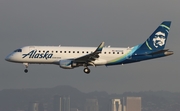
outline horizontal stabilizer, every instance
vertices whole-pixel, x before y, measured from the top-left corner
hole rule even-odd
[[[154,52],[153,52],[147,55],[153,55],[162,53],[168,51],[170,49],[163,49],[165,50],[161,50]]]

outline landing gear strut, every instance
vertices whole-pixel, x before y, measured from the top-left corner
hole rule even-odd
[[[87,67],[85,68],[84,69],[84,73],[89,74],[90,73],[90,69]]]
[[[23,63],[24,66],[25,64],[26,69],[24,71],[26,74],[28,71],[27,67],[28,69],[28,63]]]

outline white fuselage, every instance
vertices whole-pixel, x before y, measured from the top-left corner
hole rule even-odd
[[[8,56],[10,57],[12,62],[25,63],[46,64],[59,64],[57,63],[61,60],[68,59],[73,59],[89,54],[94,52],[96,48],[97,47],[76,47],[54,46],[26,46],[20,49],[22,49],[22,52],[14,52]],[[120,48],[112,47],[114,48],[108,47],[104,47],[102,51],[99,55],[99,59],[98,57],[93,63],[96,65],[104,65],[108,63],[108,62],[125,55],[130,51],[131,51],[131,48]],[[25,53],[26,55],[26,56],[24,55]]]

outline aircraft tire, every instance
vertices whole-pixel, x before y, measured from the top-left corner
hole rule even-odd
[[[84,68],[84,73],[89,74],[90,73],[90,69],[88,68]]]
[[[24,72],[27,73],[28,71],[28,69],[25,69]]]

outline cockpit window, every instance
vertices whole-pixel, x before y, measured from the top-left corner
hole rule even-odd
[[[13,52],[22,52],[22,49],[17,49]]]

